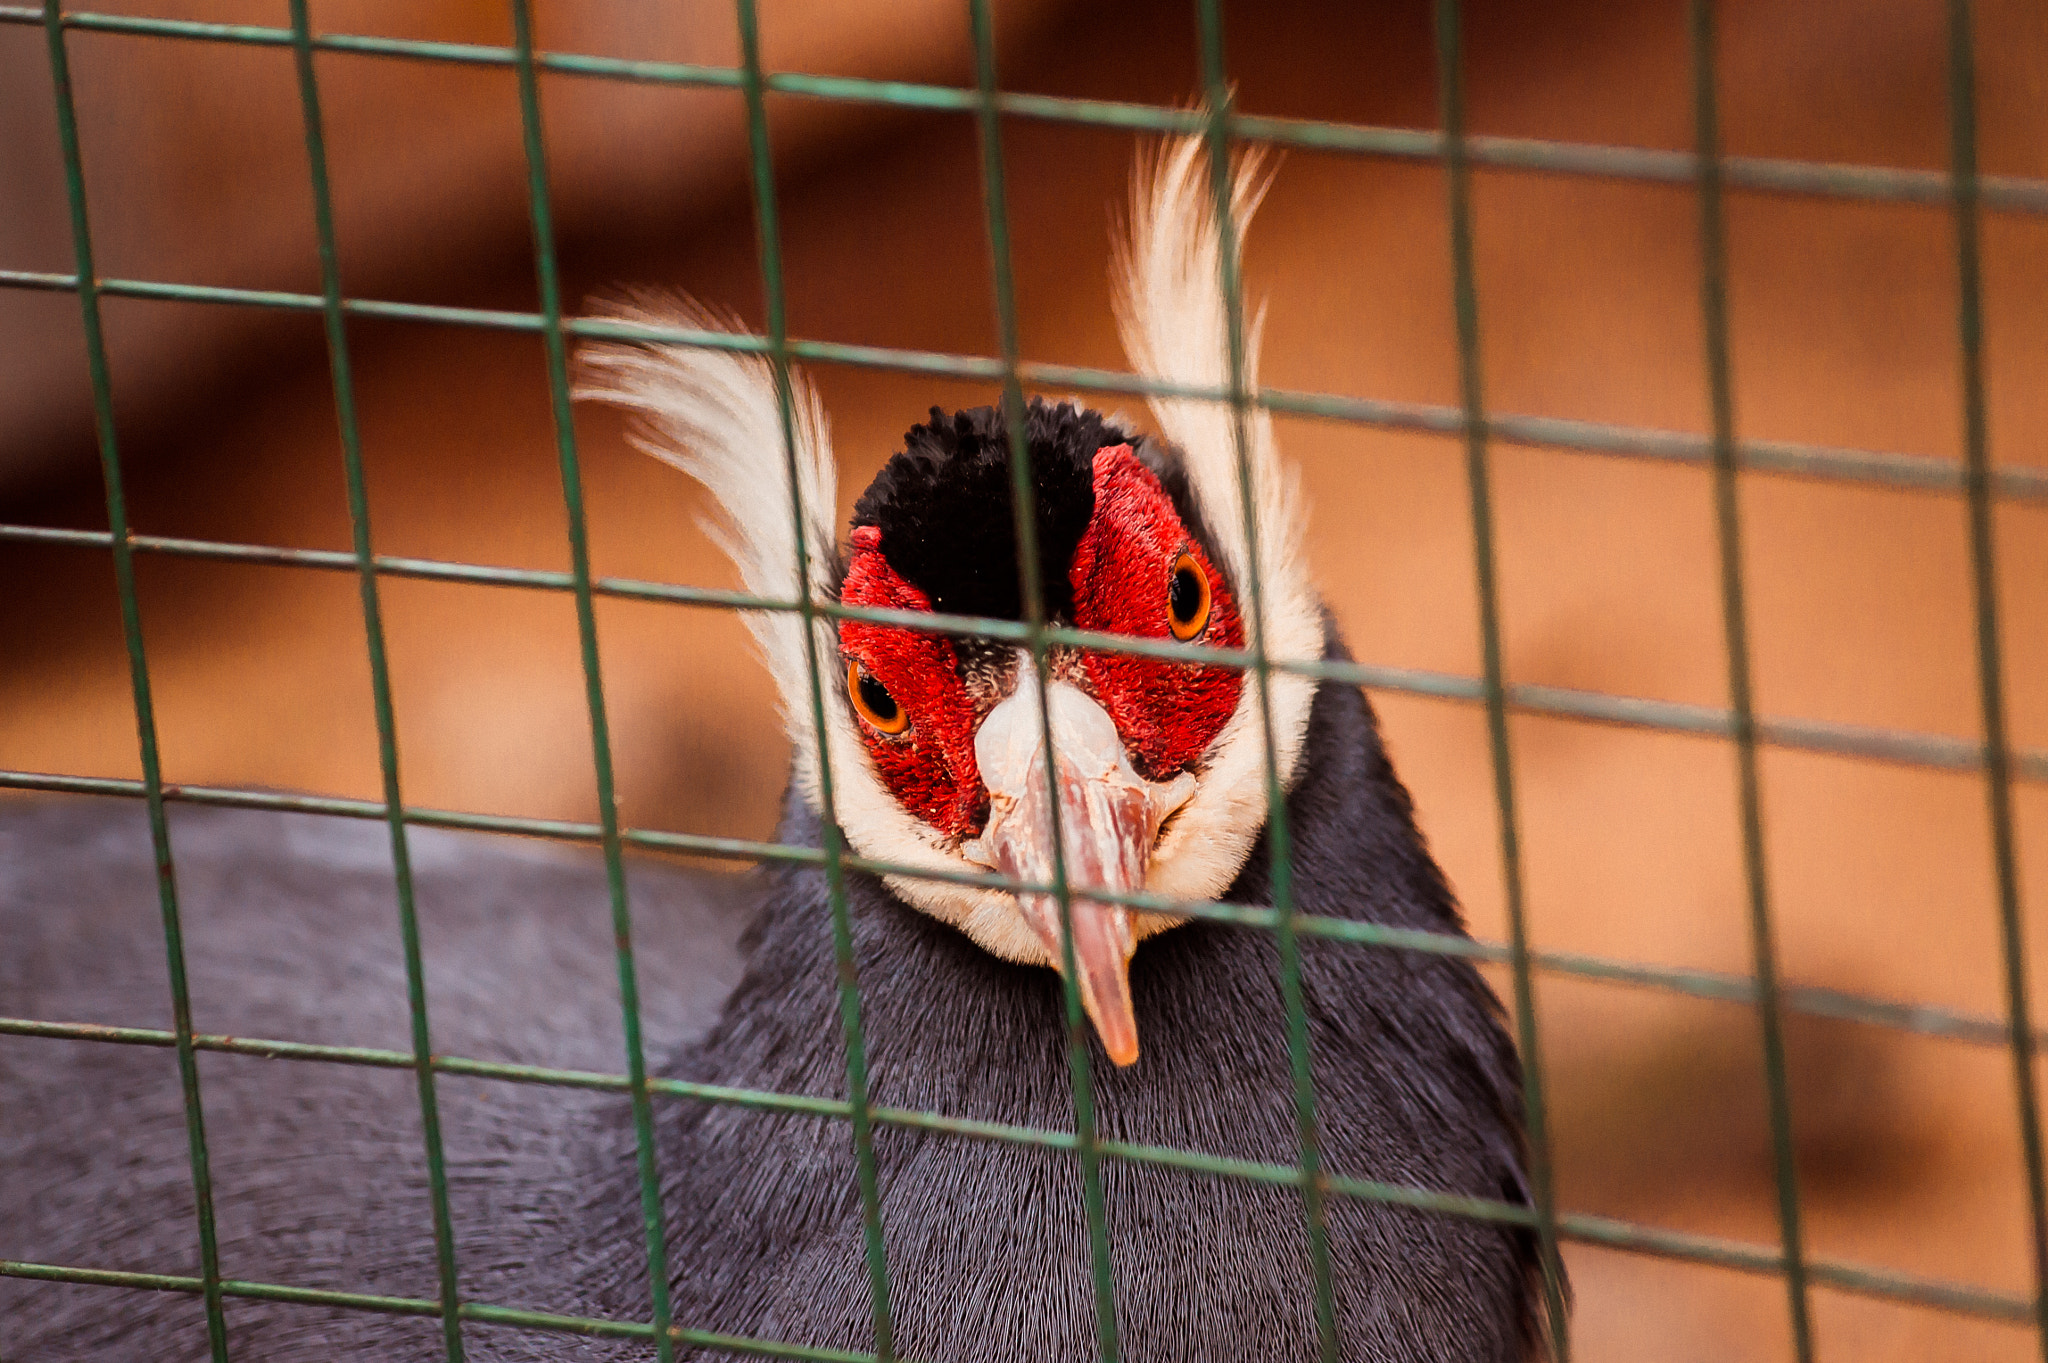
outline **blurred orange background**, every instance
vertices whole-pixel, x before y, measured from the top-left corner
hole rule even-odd
[[[1943,208],[1731,192],[1728,215],[1736,416],[1741,435],[1959,458],[1963,426],[1954,230]],[[1479,169],[1473,187],[1485,392],[1490,409],[1697,432],[1708,426],[1696,201],[1690,188]],[[104,276],[317,292],[320,276],[290,51],[75,31],[69,38],[99,266]],[[1741,493],[1759,711],[1979,739],[1965,505],[1954,495],[1746,475]],[[2031,1294],[2011,1060],[2002,1049],[1794,1017],[1792,1102],[1811,1253]],[[1779,950],[1788,980],[2003,1017],[1997,906],[1982,776],[1766,749],[1762,798]],[[1497,445],[1492,459],[1509,679],[1719,706],[1727,696],[1710,479],[1703,469]],[[133,526],[144,533],[346,551],[350,544],[334,406],[318,315],[109,297],[105,304]],[[1725,742],[1523,715],[1512,721],[1531,930],[1537,947],[1748,974],[1750,961],[1733,752]],[[1537,993],[1563,1207],[1772,1244],[1778,1236],[1758,1027],[1744,1008],[1542,974]],[[804,338],[990,355],[997,337],[973,117],[771,96],[791,332]],[[349,575],[139,556],[138,573],[167,780],[377,797],[380,787],[361,614]],[[320,55],[345,290],[355,296],[526,310],[536,306],[516,90],[509,69]],[[1271,301],[1263,380],[1271,386],[1451,405],[1459,400],[1444,177],[1431,163],[1289,152],[1247,244],[1247,290]],[[548,570],[568,567],[542,349],[536,336],[360,319],[349,326],[378,551]],[[387,579],[383,585],[407,801],[459,810],[589,819],[596,809],[572,602],[567,595]],[[763,322],[740,95],[546,76],[541,82],[570,303],[660,284]],[[1317,573],[1352,647],[1364,661],[1475,674],[1480,646],[1460,441],[1286,417],[1280,439],[1307,475]],[[1729,153],[1941,170],[1949,147],[1941,0],[1730,0],[1720,7],[1723,137]],[[598,613],[624,820],[635,827],[766,837],[787,753],[739,621],[716,611],[600,600]],[[1683,0],[1472,0],[1465,19],[1471,132],[1680,149],[1693,139]],[[135,777],[135,728],[112,573],[104,552],[0,545],[0,769]],[[1108,306],[1109,241],[1138,142],[1126,133],[1012,119],[1003,130],[1025,357],[1121,369]],[[1226,4],[1230,67],[1246,112],[1431,128],[1438,98],[1426,4]],[[72,295],[0,289],[0,522],[104,529],[78,310]],[[1776,1359],[1791,1355],[1780,1281],[1572,1245],[1579,1358]],[[1191,5],[1007,0],[996,7],[1004,89],[1184,104],[1201,86]],[[1504,937],[1498,831],[1481,710],[1390,693],[1374,697],[1428,833],[1482,937]],[[971,84],[966,7],[953,1],[764,0],[764,54],[771,69]],[[614,413],[577,412],[597,573],[732,586],[684,479],[629,449]],[[1984,221],[1987,388],[1994,461],[2048,464],[2048,219],[1994,211]],[[44,39],[37,27],[0,22],[0,270],[73,269]],[[1986,173],[2048,178],[2048,10],[2019,0],[1977,6],[1980,158]],[[2006,500],[1995,517],[2012,742],[2048,749],[2048,503]],[[1821,1358],[2019,1360],[2042,1347],[2026,1329],[1815,1289]],[[538,4],[543,48],[731,65],[738,41],[726,6]],[[990,402],[992,389],[866,369],[818,368],[850,501],[927,406]],[[509,44],[504,7],[464,0],[315,3],[317,30]],[[2048,789],[2015,787],[2032,959],[2048,949]],[[159,0],[103,10],[282,26],[282,0]]]

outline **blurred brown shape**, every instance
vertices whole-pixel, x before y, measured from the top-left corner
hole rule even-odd
[[[1953,228],[1942,208],[1733,193],[1728,203],[1737,417],[1741,435],[1959,457],[1962,427]],[[1707,427],[1696,202],[1689,188],[1480,170],[1474,192],[1486,397],[1490,409],[1698,431]],[[1979,735],[1965,513],[1958,497],[1754,476],[1741,491],[1757,694],[1763,713]],[[1792,1101],[1811,1252],[2031,1294],[2010,1060],[1998,1049],[1801,1019],[1791,1027]],[[2002,981],[1981,777],[1766,750],[1761,767],[1778,944],[1787,978],[2001,1017]],[[1719,706],[1727,695],[1709,475],[1699,469],[1500,445],[1492,455],[1510,677]],[[313,290],[317,283],[289,54],[75,36],[93,206],[107,274]],[[1526,716],[1513,724],[1532,930],[1540,947],[1747,973],[1750,962],[1732,754],[1724,742]],[[1773,1244],[1777,1235],[1759,1039],[1746,1011],[1546,974],[1538,989],[1564,1205]],[[331,394],[317,317],[109,300],[135,526],[145,532],[344,550],[349,544]],[[988,355],[997,343],[972,119],[773,98],[791,330],[803,337]],[[356,587],[347,576],[143,557],[140,582],[168,778],[376,796],[379,779]],[[1446,404],[1459,400],[1443,180],[1435,165],[1290,153],[1247,246],[1248,289],[1269,299],[1268,385]],[[515,98],[506,72],[324,56],[348,292],[519,309],[533,306]],[[541,350],[532,336],[363,322],[350,326],[379,551],[559,570],[567,563]],[[414,804],[587,819],[595,808],[573,614],[566,595],[385,581],[406,795]],[[763,317],[737,95],[543,80],[571,299],[652,283]],[[1359,657],[1471,674],[1479,667],[1465,478],[1455,440],[1286,418],[1280,438],[1308,479],[1319,577]],[[1729,153],[1941,169],[1948,155],[1943,16],[1934,0],[1778,5],[1722,5],[1721,101]],[[601,602],[599,614],[624,816],[631,825],[765,836],[780,789],[783,740],[738,622],[718,612]],[[1693,132],[1682,4],[1468,5],[1468,86],[1474,132],[1686,149]],[[131,776],[137,771],[127,672],[105,555],[0,547],[0,767]],[[1014,119],[1004,129],[1024,350],[1031,359],[1118,367],[1105,268],[1135,143],[1125,135]],[[1416,127],[1437,122],[1427,8],[1302,4],[1229,6],[1230,64],[1247,111]],[[1576,1247],[1578,1357],[1782,1357],[1787,1349],[1783,1285],[1712,1269]],[[0,514],[23,523],[103,525],[82,410],[75,302],[0,290],[0,460],[45,471]],[[1088,6],[1003,4],[1005,88],[1159,103],[1184,103],[1200,86],[1191,15],[1182,3]],[[1378,696],[1393,751],[1479,934],[1503,935],[1497,836],[1482,715],[1469,706]],[[625,445],[614,413],[578,412],[597,572],[730,586],[699,529],[695,491]],[[2048,222],[1993,213],[1983,228],[1992,457],[2048,463]],[[766,5],[772,66],[969,80],[962,7],[931,1],[909,20],[851,5]],[[2048,176],[2048,15],[2016,0],[1978,5],[1981,160],[1988,173]],[[2048,748],[2048,507],[2007,503],[1996,516],[2013,741]],[[1816,1328],[1826,1357],[2017,1359],[2038,1351],[2026,1330],[1817,1291]],[[989,402],[991,390],[867,369],[820,369],[849,501],[927,406]],[[545,46],[722,62],[734,51],[721,7],[542,7]],[[322,28],[413,33],[507,42],[495,8],[368,5],[320,11]],[[46,158],[40,33],[0,26],[0,115]],[[70,269],[60,203],[0,194],[0,268]],[[2048,790],[2017,790],[2030,951],[2048,947]]]
[[[320,289],[309,170],[293,63],[279,48],[75,31],[68,44],[100,276],[313,293]],[[467,304],[476,285],[521,278],[526,250],[526,172],[512,68],[329,54],[319,60],[322,105],[343,275],[358,296]],[[645,227],[689,221],[703,200],[728,195],[747,172],[744,109],[736,90],[651,93],[647,86],[615,81],[564,81],[546,108],[552,194],[560,230],[572,238],[629,212]],[[784,0],[763,7],[763,58],[776,68],[890,79],[955,82],[972,78],[966,8],[947,0],[910,0],[883,8],[835,0]],[[0,38],[0,268],[74,272],[47,52],[40,30],[8,25]],[[0,489],[89,447],[90,399],[81,344],[51,344],[73,302],[0,291]],[[109,318],[109,341],[124,401],[147,427],[156,408],[176,404],[197,415],[193,391],[234,385],[289,328],[259,309],[122,309]],[[536,44],[542,49],[729,68],[739,61],[738,32],[730,7],[629,0],[601,5],[536,4]],[[313,0],[313,31],[508,47],[513,40],[508,7],[439,0]],[[877,121],[860,108],[802,102],[783,109],[775,124],[785,166],[807,164],[829,145]],[[174,8],[116,0],[94,11],[273,27],[286,23],[282,4],[220,0]],[[1027,33],[1049,6],[1028,0],[1004,6],[1007,33]]]
[[[1559,1171],[1573,1205],[1614,1214],[1673,1195],[1680,1173],[1687,1197],[1728,1187],[1740,1193],[1771,1182],[1775,1175],[1775,1149],[1760,1030],[1747,1010],[1721,1009],[1706,1017],[1695,1007],[1688,1027],[1674,1028],[1595,1074],[1574,1068],[1563,1073],[1557,1100],[1569,1118],[1562,1140],[1570,1161]],[[1914,1105],[1906,1068],[1909,1050],[1877,1027],[1795,1013],[1788,1017],[1785,1035],[1788,1105],[1796,1116],[1793,1137],[1797,1172],[1807,1197],[1827,1201],[1895,1195],[1928,1170],[1941,1136],[1931,1113]]]

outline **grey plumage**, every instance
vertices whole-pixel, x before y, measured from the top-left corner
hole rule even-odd
[[[171,806],[195,1027],[204,1032],[410,1050],[406,991],[386,832],[379,823]],[[413,1076],[408,1072],[202,1053],[200,1063],[224,1274],[263,1282],[433,1298],[437,1293],[423,1142]],[[198,1240],[176,1061],[170,1050],[0,1035],[0,1257],[110,1269],[197,1274]],[[412,831],[434,1045],[446,1054],[620,1073],[625,1061],[603,865],[591,853],[481,835]],[[0,801],[0,1014],[159,1028],[170,1026],[169,992],[147,824],[136,801]],[[574,1259],[556,1258],[565,1242],[604,1258],[615,1246],[585,1229],[611,1214],[589,1176],[596,1135],[621,1124],[622,1096],[441,1077],[440,1099],[464,1289],[470,1299],[572,1311]],[[630,869],[648,1046],[665,1055],[705,1030],[741,969],[737,943],[754,901],[743,881],[637,860]],[[205,1358],[205,1318],[196,1297],[0,1279],[0,1356],[9,1362]],[[230,1356],[245,1360],[431,1357],[439,1343],[439,1322],[231,1300]],[[610,1357],[585,1342],[470,1328],[473,1358]],[[615,1251],[630,1262],[640,1243],[628,1237]]]
[[[208,1055],[201,1059],[227,1274],[266,1281],[433,1297],[431,1231],[411,1074]],[[404,1048],[404,987],[381,827],[341,829],[296,817],[179,810],[173,831],[187,906],[196,1024],[203,1030]],[[1518,1070],[1491,994],[1466,962],[1309,938],[1302,971],[1328,1161],[1336,1172],[1524,1202]],[[678,1322],[805,1343],[867,1348],[872,1340],[849,1138],[845,1124],[660,1099],[657,1116]],[[1091,1270],[1073,1156],[887,1128],[876,1136],[899,1349],[907,1356],[965,1362],[1092,1356]],[[193,1273],[198,1258],[175,1069],[168,1051],[0,1037],[0,1207],[0,1257]],[[501,1304],[644,1320],[648,1308],[628,1109],[619,1096],[442,1079],[464,1297]],[[635,862],[631,876],[651,1052],[660,1073],[839,1097],[845,1085],[822,875],[786,867],[736,882]],[[421,904],[437,1050],[616,1071],[622,1052],[601,869],[589,858],[421,833]],[[1072,1129],[1058,982],[1050,971],[1006,965],[856,874],[850,896],[877,1103]],[[1306,1245],[1298,1193],[1111,1161],[1104,1167],[1125,1357],[1138,1360],[1306,1358],[1315,1352]],[[1291,1163],[1297,1148],[1271,934],[1195,923],[1141,947],[1131,975],[1147,1051],[1131,1070],[1094,1067],[1104,1135]],[[164,976],[141,810],[71,802],[0,810],[0,1012],[165,1026]],[[1524,1230],[1343,1200],[1330,1213],[1346,1358],[1507,1361],[1531,1345],[1534,1245]],[[1303,910],[1436,930],[1457,930],[1456,913],[1356,688],[1323,684],[1290,805]],[[0,1357],[200,1358],[205,1328],[194,1299],[0,1280]],[[236,1301],[227,1308],[237,1358],[429,1357],[438,1323]],[[471,1358],[640,1357],[639,1347],[469,1325]],[[1263,842],[1227,898],[1269,903]],[[792,800],[780,837],[815,843],[815,818]],[[743,977],[736,944],[752,895],[760,899]],[[737,976],[720,1021],[700,1034]]]

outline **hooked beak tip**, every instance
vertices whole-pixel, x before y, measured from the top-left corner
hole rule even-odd
[[[1080,899],[1073,904],[1074,956],[1081,1002],[1107,1054],[1118,1067],[1127,1067],[1138,1059],[1139,1041],[1128,974],[1133,948],[1127,910]],[[1058,925],[1052,922],[1049,945],[1056,963],[1060,962]]]
[[[1134,1020],[1127,1014],[1121,1021],[1121,1027],[1116,1026],[1104,1027],[1102,1019],[1096,1019],[1097,1034],[1110,1058],[1119,1068],[1125,1068],[1135,1063],[1139,1056],[1139,1047]]]

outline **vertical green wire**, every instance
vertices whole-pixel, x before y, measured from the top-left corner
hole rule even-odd
[[[1064,855],[1064,838],[1050,722],[1045,612],[1023,394],[1018,373],[1020,354],[996,81],[993,29],[987,0],[968,0],[977,70],[977,120],[983,172],[983,188],[1003,364],[1003,409],[1010,448],[1015,539],[1030,651],[1039,682],[1041,740],[1044,744],[1052,836],[1053,876],[1061,927],[1062,976],[1068,1038],[1069,1071],[1076,1112],[1076,1143],[1090,1246],[1100,1363],[1117,1363],[1121,1347],[1102,1180],[1087,1021],[1080,997],[1071,923],[1072,898]]]
[[[564,497],[587,707],[590,720],[602,842],[616,943],[624,1032],[636,1138],[638,1172],[649,1270],[655,1343],[660,1363],[670,1363],[674,1356],[663,1211],[659,1188],[652,1106],[647,1080],[627,890],[591,586],[587,525],[570,393],[549,188],[534,55],[530,0],[509,0],[515,33],[516,65],[535,256],[552,411]]]
[[[1230,168],[1231,123],[1234,97],[1228,80],[1219,0],[1197,0],[1208,115],[1206,134],[1219,245],[1219,280],[1226,310],[1230,405],[1247,550],[1246,565],[1254,677],[1263,738],[1271,880],[1281,987],[1294,1096],[1304,1210],[1310,1253],[1321,1359],[1333,1363],[1342,1353],[1334,1302],[1326,1201],[1307,1022],[1300,977],[1300,959],[1292,878],[1290,831],[1273,730],[1270,657],[1267,653],[1255,491],[1249,455],[1244,320]]]
[[[416,1082],[428,1165],[445,1353],[450,1363],[463,1359],[455,1249],[437,1097],[414,888],[400,784],[394,715],[349,352],[343,313],[322,113],[314,68],[307,0],[290,0],[294,55],[312,183],[323,292],[323,314],[347,484],[347,492],[370,668],[383,790],[404,952]]]
[[[1532,1191],[1538,1223],[1553,1363],[1568,1363],[1569,1334],[1558,1245],[1551,1155],[1522,884],[1518,823],[1508,731],[1491,504],[1487,421],[1484,409],[1470,199],[1470,170],[1465,140],[1460,6],[1456,0],[1437,0],[1435,22],[1462,398],[1466,428],[1466,458],[1482,641],[1485,697],[1496,801],[1499,810],[1503,885],[1508,920],[1518,1042],[1525,1066],[1524,1087]]]
[[[849,1099],[874,1326],[875,1353],[883,1361],[894,1357],[893,1324],[874,1150],[864,1029],[844,881],[843,836],[837,820],[810,568],[811,552],[801,490],[789,362],[785,290],[779,244],[779,222],[754,0],[736,0],[757,222],[759,260],[767,311],[768,333],[777,390],[794,529],[799,613],[804,639],[821,795],[821,835],[830,902],[840,1018],[845,1048]]]
[[[178,894],[166,817],[152,692],[144,646],[113,407],[110,372],[102,327],[75,107],[59,0],[44,0],[43,13],[63,161],[84,335],[87,348],[98,444],[111,537],[111,549],[129,664],[147,814],[153,847],[173,1009],[174,1028],[198,1223],[203,1291],[211,1355],[215,1363],[225,1363],[228,1357],[210,1169],[199,1086]]]
[[[2011,791],[2011,761],[2004,703],[1994,531],[1983,369],[1983,332],[1972,18],[1969,0],[1950,0],[1948,9],[1953,201],[1959,286],[1959,322],[1966,449],[1965,468],[1987,792],[1998,893],[2011,1051],[2014,1063],[2019,1126],[2028,1188],[2029,1237],[2034,1260],[2036,1324],[2044,1359],[2048,1359],[2048,1196],[2039,1113]]]
[[[1757,742],[1744,586],[1726,284],[1727,266],[1715,76],[1716,48],[1712,0],[1692,0],[1690,10],[1700,214],[1703,318],[1713,429],[1714,488],[1732,731],[1736,746],[1749,923],[1768,1089],[1785,1279],[1794,1352],[1801,1363],[1810,1363],[1814,1351],[1785,1053],[1783,1011],[1772,925],[1756,753]]]

